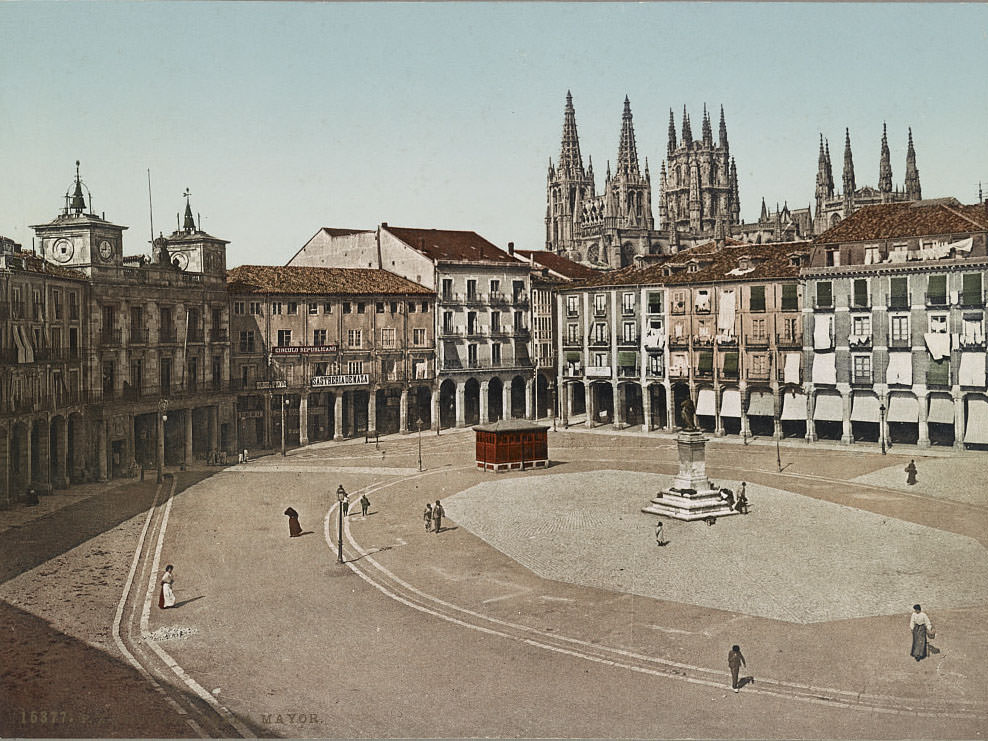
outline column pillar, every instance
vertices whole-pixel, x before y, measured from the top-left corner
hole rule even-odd
[[[104,483],[107,479],[107,433],[108,435],[106,420],[100,420],[96,423],[97,439],[97,472],[99,481]],[[31,461],[31,437],[29,433],[27,441],[28,455],[28,477],[30,481]]]
[[[814,442],[818,439],[815,430],[814,416],[815,412],[815,394],[812,390],[807,393],[806,433],[805,438],[808,442]]]
[[[525,383],[526,387],[525,396],[525,418],[530,420],[535,418],[534,407],[534,399],[533,397],[536,384],[534,379],[528,379]]]
[[[957,450],[964,450],[964,445],[963,441],[965,425],[965,415],[963,395],[959,391],[955,391],[953,395],[954,411],[954,442],[953,447]]]
[[[845,444],[849,444],[853,443],[853,437],[852,426],[850,418],[851,414],[851,404],[852,400],[850,391],[841,391],[842,405],[842,435],[841,442]]]
[[[160,409],[156,414],[156,446],[157,450],[156,455],[157,480],[160,484],[163,471],[165,458],[165,423]]]
[[[378,427],[377,422],[377,391],[376,387],[372,387],[369,391],[368,404],[368,412],[367,431],[377,431]]]
[[[455,396],[455,423],[456,427],[461,428],[465,426],[465,382],[461,381],[456,383]]]
[[[309,444],[308,423],[308,401],[309,395],[307,391],[303,391],[300,395],[299,416],[299,441],[301,447]]]
[[[409,396],[407,387],[403,387],[401,391],[399,406],[399,434],[405,434],[409,431],[408,428],[408,402]]]
[[[930,447],[928,424],[928,401],[925,386],[921,389],[917,387],[915,391],[918,404],[918,435],[917,446],[921,448],[926,448]]]
[[[513,383],[511,382],[503,385],[502,392],[502,419],[507,420],[511,418],[511,398]]]
[[[646,433],[651,430],[651,419],[652,415],[651,404],[651,386],[642,385],[643,418],[642,431]]]
[[[38,483],[49,484],[51,476],[50,463],[50,421],[45,426],[44,434],[39,436],[39,447],[36,453],[38,460],[38,467],[40,478]]]
[[[193,453],[192,444],[193,425],[192,424],[193,410],[191,407],[184,410],[184,426],[185,430],[184,449],[184,457],[185,465],[187,469],[192,466],[192,457]]]
[[[585,383],[585,397],[586,417],[585,424],[587,428],[593,428],[596,414],[596,401],[594,393],[594,388],[592,383]]]
[[[783,396],[785,392],[783,388],[777,386],[772,389],[774,402],[773,435],[773,439],[782,440],[783,436],[781,421],[782,410],[784,405],[784,401]]]
[[[343,391],[339,390],[334,395],[334,410],[333,429],[331,432],[333,439],[338,441],[343,439]]]
[[[676,427],[675,400],[671,382],[664,382],[667,413],[667,418],[666,429],[669,431],[673,431]]]
[[[438,386],[437,386],[431,390],[431,405],[432,427],[438,434],[441,428],[440,399],[440,391]]]
[[[479,420],[480,424],[487,424],[489,420],[488,403],[489,383],[488,379],[480,382],[479,405]]]
[[[613,417],[613,422],[615,429],[622,429],[625,425],[625,386],[616,382],[612,382]]]
[[[721,415],[723,388],[719,383],[714,386],[715,402],[715,436],[719,437],[723,437],[725,433]]]
[[[265,449],[270,449],[272,446],[273,425],[272,408],[272,403],[273,397],[270,391],[263,396],[264,402],[264,439],[263,443]]]
[[[746,401],[748,392],[746,381],[739,381],[740,411],[740,415],[741,435],[744,440],[751,436],[748,416],[746,411],[747,407]]]
[[[351,437],[357,435],[357,406],[355,402],[356,398],[356,392],[349,392],[349,404],[347,404],[347,431]]]
[[[68,420],[63,417],[63,422],[59,432],[56,432],[56,450],[52,452],[55,456],[55,481],[52,482],[54,487],[61,489],[68,488],[69,484],[68,479]]]
[[[208,419],[209,449],[212,451],[219,451],[219,436],[218,407],[212,406],[208,408]]]

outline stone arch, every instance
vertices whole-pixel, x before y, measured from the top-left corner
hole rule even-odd
[[[511,379],[510,394],[510,413],[512,418],[524,418],[526,410],[526,386],[525,379],[518,375]]]
[[[479,382],[476,378],[470,377],[466,382],[464,386],[464,408],[463,419],[467,425],[474,425],[479,423],[480,393],[480,386]]]
[[[906,391],[891,391],[888,395],[888,408],[886,416],[886,425],[889,443],[914,444],[918,442],[918,431],[919,401],[913,393]]]
[[[659,428],[664,428],[668,426],[667,392],[665,386],[661,383],[653,383],[648,385],[647,392],[650,397],[650,405],[651,419],[647,421],[649,425],[650,429]]]
[[[552,415],[557,416],[559,412],[554,412],[555,401],[553,391],[550,389],[551,381],[544,373],[538,373],[536,377],[535,395],[536,399],[535,418],[538,419]]]
[[[16,422],[11,430],[10,449],[10,471],[11,499],[16,500],[22,499],[30,482],[30,431],[26,422]]]
[[[49,428],[49,447],[50,453],[49,480],[54,488],[66,488],[68,484],[66,465],[67,453],[67,423],[64,416],[57,415],[52,418]]]
[[[843,401],[840,393],[834,390],[823,389],[815,391],[814,410],[812,422],[817,438],[823,440],[841,440],[843,435],[843,422],[842,413]]]
[[[49,424],[46,419],[35,419],[31,429],[31,459],[30,478],[31,482],[45,484],[49,483],[49,470],[50,460],[49,445],[50,441]]]
[[[456,418],[456,383],[450,379],[445,379],[440,386],[439,401],[439,406],[440,428],[450,428],[455,426]]]
[[[503,401],[504,385],[502,380],[499,377],[495,376],[490,379],[488,386],[488,396],[487,400],[488,412],[488,418],[490,422],[494,422],[503,418]]]
[[[432,426],[432,391],[430,387],[423,385],[409,389],[408,401],[409,405],[407,422],[409,430],[417,430],[419,420],[421,420],[423,430],[429,430]]]

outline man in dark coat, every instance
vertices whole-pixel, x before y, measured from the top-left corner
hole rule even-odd
[[[432,514],[434,525],[434,532],[439,533],[441,529],[442,518],[445,513],[443,508],[441,505],[439,500],[436,500],[435,504],[433,505]]]
[[[728,663],[732,678],[732,688],[736,694],[740,690],[739,681],[739,674],[741,666],[746,666],[745,660],[741,651],[740,646],[735,644],[732,647],[728,655]]]

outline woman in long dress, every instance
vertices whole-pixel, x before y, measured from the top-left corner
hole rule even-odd
[[[167,565],[164,573],[161,579],[161,590],[159,598],[159,608],[163,609],[174,606],[176,601],[172,586],[174,582],[173,569],[173,565]]]
[[[918,661],[927,657],[928,651],[928,638],[933,634],[933,627],[929,618],[921,609],[921,605],[917,604],[914,607],[914,612],[911,616],[910,625],[912,632],[912,642],[911,655]]]
[[[285,510],[284,514],[289,517],[289,525],[290,537],[298,537],[303,532],[299,522],[299,514],[292,508],[290,507]]]

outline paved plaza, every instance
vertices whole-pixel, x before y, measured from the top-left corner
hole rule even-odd
[[[639,512],[654,494],[672,484],[672,476],[607,470],[581,473],[498,479],[475,486],[450,498],[445,506],[450,517],[502,552],[545,578],[792,622],[805,623],[902,613],[921,590],[925,600],[942,608],[988,605],[988,549],[970,538],[761,485],[749,486],[750,515],[722,518],[712,526],[663,518],[667,547],[657,548],[654,537],[655,516]]]

